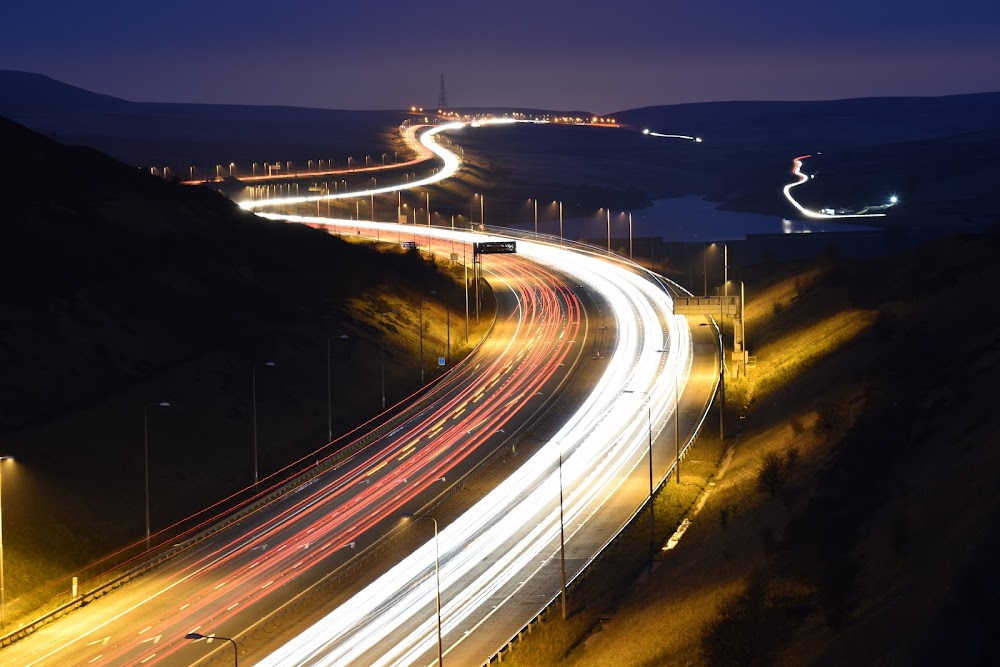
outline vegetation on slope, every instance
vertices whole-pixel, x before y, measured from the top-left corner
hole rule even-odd
[[[417,316],[412,305],[426,299],[424,345],[436,353],[446,348],[445,303],[455,315],[465,303],[459,275],[392,244],[360,245],[313,229],[261,220],[210,190],[165,182],[86,148],[65,147],[0,118],[0,138],[16,158],[0,163],[0,190],[6,203],[0,222],[5,257],[0,274],[6,288],[0,297],[0,453],[17,457],[4,471],[4,535],[8,620],[27,610],[33,600],[25,593],[56,579],[59,592],[69,591],[68,578],[93,558],[144,536],[144,445],[148,433],[151,518],[153,533],[253,480],[252,381],[256,375],[258,466],[263,477],[328,442],[327,350],[330,345],[332,429],[336,436],[381,409],[380,341],[384,332],[386,389],[389,406],[408,395],[419,385]],[[458,343],[459,318],[452,317],[453,362],[468,348]],[[440,371],[427,354],[428,379]],[[146,406],[166,400],[170,408]],[[270,360],[275,367],[253,366]]]

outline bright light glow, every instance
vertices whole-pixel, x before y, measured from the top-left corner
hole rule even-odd
[[[488,621],[499,605],[559,547],[558,458],[561,451],[567,543],[622,484],[630,471],[644,464],[647,446],[647,403],[652,415],[654,434],[665,427],[674,407],[674,380],[683,391],[693,355],[686,318],[673,315],[671,299],[657,284],[605,259],[518,238],[518,254],[570,275],[606,302],[613,313],[618,337],[592,394],[539,451],[493,491],[439,533],[443,633],[447,648],[461,642],[465,631]],[[434,606],[434,542],[430,539],[369,586],[258,664],[263,666],[363,664],[382,665],[422,664],[437,644],[434,614],[425,613]],[[469,240],[469,232],[408,227],[408,234]],[[331,221],[320,218],[289,218],[309,223],[354,226],[354,221]]]
[[[804,216],[814,219],[868,218],[875,217],[885,217],[886,213],[854,214],[833,214],[813,211],[805,208],[791,196],[791,190],[810,179],[800,171],[804,161],[812,155],[803,155],[796,157],[793,161],[793,169],[791,173],[799,178],[797,181],[786,185],[783,189],[784,195],[789,202]]]
[[[889,200],[890,204],[894,205],[898,203],[898,198],[896,195],[892,195]]]
[[[701,143],[703,139],[689,135],[671,134],[667,134],[656,132],[652,132],[647,129],[642,133],[653,137],[682,139]]]

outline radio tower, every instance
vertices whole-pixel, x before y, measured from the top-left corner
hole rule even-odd
[[[437,106],[439,110],[443,111],[448,109],[448,104],[445,83],[444,75],[442,74],[440,78],[440,87],[438,100],[438,104]]]

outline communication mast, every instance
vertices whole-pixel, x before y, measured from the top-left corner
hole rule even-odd
[[[446,91],[444,75],[441,73],[440,80],[440,87],[437,108],[442,111],[447,110],[448,108],[447,94]]]

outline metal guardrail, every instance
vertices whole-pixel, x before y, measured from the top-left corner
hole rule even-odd
[[[481,340],[474,350],[446,373],[424,386],[417,401],[401,408],[374,429],[305,468],[275,488],[249,500],[237,501],[229,508],[168,540],[168,544],[191,532],[195,532],[176,545],[154,547],[152,556],[121,572],[131,559],[85,581],[83,585],[106,579],[49,611],[0,637],[0,648],[6,647],[67,614],[88,604],[113,591],[219,532],[239,522],[271,502],[296,490],[319,475],[341,464],[363,448],[397,428],[407,420],[425,409],[435,397],[436,391],[446,378],[466,365],[482,344]],[[482,340],[487,339],[496,323],[495,316]],[[300,458],[298,463],[315,456],[315,452],[309,456]],[[134,545],[123,550],[127,552]],[[212,524],[204,529],[206,523]]]

